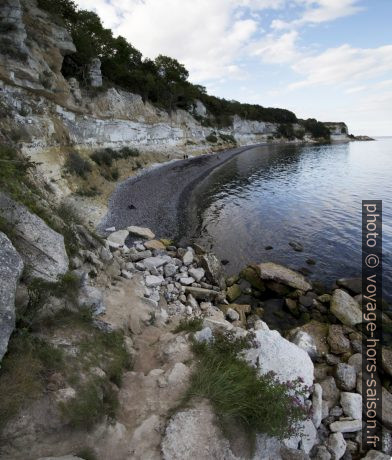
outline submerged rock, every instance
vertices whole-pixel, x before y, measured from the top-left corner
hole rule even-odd
[[[261,279],[264,280],[269,281],[269,280],[286,285],[298,290],[306,291],[311,290],[312,286],[302,275],[288,268],[281,265],[270,262],[266,262],[268,263],[263,263],[256,266],[257,271]]]
[[[361,294],[362,290],[362,279],[360,278],[343,278],[337,280],[336,283],[339,287],[343,287],[349,291],[354,295],[356,295]]]
[[[302,252],[304,248],[303,248],[302,244],[299,244],[301,243],[295,241],[291,241],[290,243],[289,241],[289,245],[294,249],[294,251],[298,252]]]
[[[249,282],[253,288],[258,290],[262,292],[265,291],[265,286],[261,279],[260,278],[255,268],[256,267],[249,266],[244,269],[241,272],[240,277]]]
[[[6,235],[0,232],[0,361],[1,361],[7,349],[9,339],[15,326],[15,297],[17,284],[23,270],[23,263],[22,259]]]

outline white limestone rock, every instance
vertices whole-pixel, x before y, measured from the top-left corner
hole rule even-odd
[[[126,228],[131,235],[140,237],[149,240],[155,239],[155,235],[149,228],[145,227],[134,226],[130,226]]]
[[[256,330],[255,337],[258,347],[249,349],[245,354],[245,359],[254,366],[258,366],[259,372],[262,376],[272,370],[281,382],[293,381],[300,378],[305,386],[310,387],[313,385],[313,380],[314,366],[308,354],[303,350],[294,344],[283,338],[278,331],[270,330]]]
[[[344,291],[340,289],[336,289],[333,293],[332,297],[331,302],[330,310],[341,322],[347,326],[354,326],[362,322],[362,313],[360,308],[358,304],[349,294]]]
[[[39,278],[51,282],[57,282],[59,277],[67,272],[69,267],[69,259],[65,248],[63,235],[56,232],[47,225],[41,218],[36,215],[31,213],[26,207],[16,202],[3,193],[0,193],[0,215],[13,226],[14,232],[14,245],[21,256],[31,278]]]
[[[257,271],[259,275],[262,280],[270,281],[274,281],[306,292],[312,288],[311,284],[307,281],[303,275],[288,268],[281,265],[269,262],[257,265]]]
[[[340,433],[334,433],[330,435],[327,442],[327,446],[329,449],[333,454],[333,459],[336,460],[340,460],[340,459],[344,454],[346,450],[347,445],[342,433],[338,432]]]
[[[362,417],[362,397],[359,393],[343,392],[341,394],[341,400],[340,400],[342,408],[345,415],[354,419],[360,420]]]
[[[23,270],[23,263],[22,259],[6,235],[0,232],[0,363],[7,349],[9,339],[15,327],[15,299],[17,284]]]

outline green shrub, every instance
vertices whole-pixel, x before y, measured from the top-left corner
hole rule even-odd
[[[278,128],[278,134],[290,140],[294,139],[295,137],[293,126],[292,124],[280,124]]]
[[[111,149],[105,149],[94,152],[90,157],[94,162],[100,166],[106,165],[107,166],[111,166],[114,158],[114,151]]]
[[[324,139],[329,140],[330,138],[330,131],[328,127],[323,123],[318,121],[315,119],[308,119],[304,121],[302,121],[302,125],[304,126],[305,130],[309,132],[315,139]]]
[[[227,134],[219,133],[220,138],[225,142],[232,143],[232,144],[236,144],[237,142],[232,134]]]
[[[94,162],[100,166],[106,166],[110,167],[115,160],[126,159],[132,157],[139,157],[140,153],[137,148],[124,147],[117,151],[110,148],[106,148],[101,150],[95,151],[90,157]]]
[[[239,339],[230,334],[216,334],[213,343],[194,343],[193,350],[197,358],[196,369],[191,378],[191,384],[185,397],[185,403],[194,397],[207,398],[211,403],[217,416],[222,422],[231,421],[242,424],[250,432],[259,432],[282,439],[298,433],[297,423],[307,418],[308,412],[300,401],[304,393],[300,388],[300,382],[281,384],[272,373],[260,377],[257,370],[251,366],[241,357],[240,352],[245,349],[250,347],[251,343],[249,339]]]
[[[214,134],[212,133],[207,136],[206,135],[206,140],[210,143],[216,143],[218,140],[217,136]]]
[[[65,162],[65,168],[69,173],[74,174],[80,177],[85,178],[87,174],[91,172],[92,170],[91,164],[87,160],[83,159],[79,153],[75,152],[69,153]]]
[[[121,158],[125,158],[124,159],[131,157],[138,157],[140,154],[139,150],[135,148],[125,147],[123,147],[120,151]]]
[[[190,332],[195,332],[201,330],[203,326],[203,322],[202,318],[193,318],[188,320],[186,319],[182,319],[178,325],[174,330],[175,331],[172,332],[177,333],[185,331]]]
[[[116,181],[118,180],[120,176],[119,169],[117,168],[113,168],[111,171],[111,180]]]
[[[0,147],[0,190],[5,192],[16,201],[26,206],[32,213],[36,214],[48,223],[50,220],[50,216],[46,209],[41,205],[42,191],[33,182],[30,175],[30,171],[35,170],[36,164],[25,157],[17,150],[10,145],[1,144]]]

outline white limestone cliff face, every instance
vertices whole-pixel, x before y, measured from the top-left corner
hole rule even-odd
[[[347,125],[343,122],[330,122],[326,123],[331,132],[331,141],[334,142],[347,142],[351,139],[348,136],[348,129]]]
[[[0,79],[14,85],[55,94],[59,100],[70,91],[61,73],[61,67],[64,56],[76,50],[70,35],[65,28],[52,22],[47,13],[37,8],[35,0],[0,0],[0,23],[2,32],[0,36]]]
[[[0,23],[4,31],[10,29],[12,33],[0,33],[0,110],[7,114],[7,122],[2,122],[1,130],[13,138],[18,137],[24,151],[32,155],[45,150],[68,145],[78,148],[94,149],[104,147],[118,148],[127,145],[140,148],[164,151],[175,148],[189,152],[206,150],[209,146],[205,139],[213,131],[219,136],[219,130],[205,127],[188,112],[179,110],[170,115],[143,101],[140,96],[111,88],[106,90],[98,89],[94,92],[81,89],[75,79],[66,80],[61,73],[62,57],[75,51],[75,47],[67,30],[60,25],[54,23],[48,14],[37,7],[35,0],[0,0]],[[242,120],[236,116],[232,127],[220,132],[234,136],[239,144],[257,143],[264,140],[278,128],[274,124]],[[92,62],[92,76],[93,86],[100,87],[100,62]],[[201,101],[195,101],[194,114],[199,117],[206,117],[207,111]]]
[[[59,152],[65,148],[93,150],[108,147],[116,149],[125,146],[137,147],[141,151],[151,151],[181,157],[184,153],[195,154],[210,151],[213,145],[206,141],[206,137],[212,133],[216,135],[221,148],[231,145],[220,138],[219,134],[231,134],[240,146],[264,142],[277,132],[278,124],[246,120],[236,116],[231,127],[221,129],[202,126],[199,120],[207,115],[207,110],[201,101],[195,101],[193,115],[183,110],[177,110],[170,115],[149,103],[142,100],[141,96],[113,88],[101,89],[100,62],[92,62],[92,78],[95,88],[80,88],[76,78],[66,80],[60,72],[64,56],[75,51],[75,47],[67,30],[59,24],[55,24],[47,13],[37,8],[35,0],[0,0],[0,23],[2,31],[10,29],[10,33],[0,32],[0,140],[10,139],[19,143],[22,150],[36,160],[42,162],[47,172],[51,169],[61,170],[58,157],[54,156],[54,151]],[[342,127],[338,123],[334,129],[333,140],[343,140]]]

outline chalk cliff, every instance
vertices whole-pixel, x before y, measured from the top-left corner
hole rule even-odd
[[[231,126],[222,130],[212,127],[203,126],[202,120],[208,109],[199,101],[195,101],[193,113],[182,110],[174,111],[171,115],[142,100],[141,96],[113,88],[100,88],[99,62],[92,63],[91,74],[94,81],[90,88],[80,88],[77,80],[72,78],[67,81],[60,72],[64,56],[75,52],[75,47],[66,28],[53,22],[53,18],[36,6],[35,0],[0,0],[0,110],[2,115],[0,129],[14,140],[18,140],[26,153],[33,155],[46,150],[63,146],[92,149],[99,147],[137,146],[142,149],[165,151],[176,149],[189,152],[203,151],[210,147],[205,138],[212,133],[217,136],[217,144],[227,144],[227,135],[233,136],[238,144],[251,144],[271,139],[277,133],[278,124],[244,120],[235,115]],[[332,137],[342,141],[347,137],[340,132],[338,123]],[[305,140],[311,139],[305,135]]]

